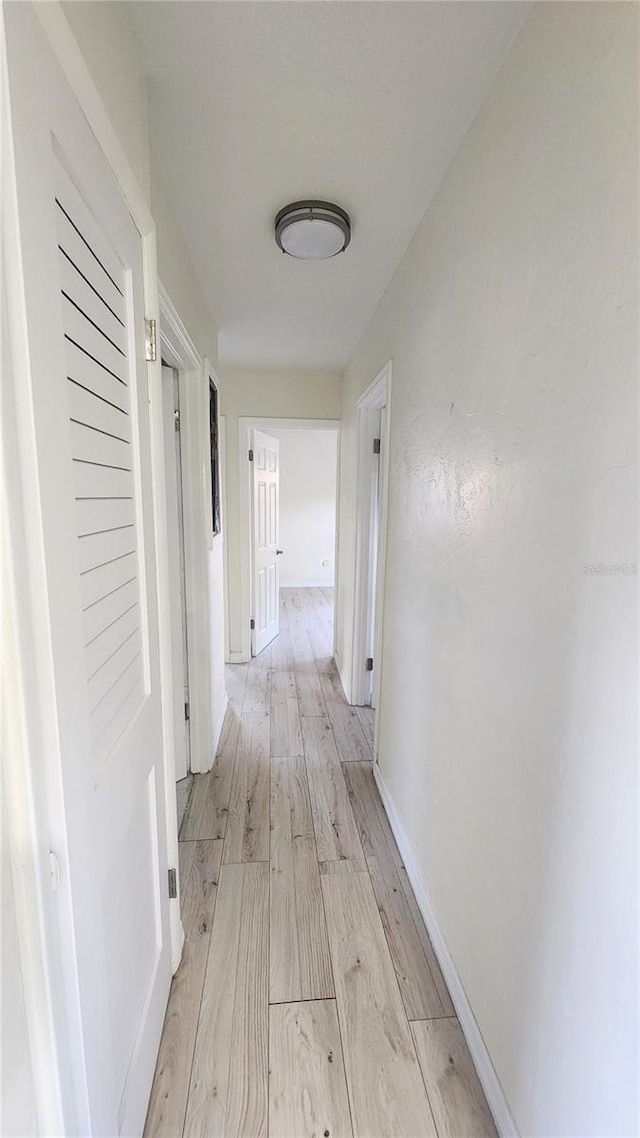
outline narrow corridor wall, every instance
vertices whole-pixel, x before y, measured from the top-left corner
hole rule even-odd
[[[637,1134],[638,1012],[637,982],[638,632],[638,7],[619,3],[536,3],[346,370],[342,435],[339,588],[339,650],[347,670],[351,659],[355,509],[357,397],[393,357],[388,541],[379,737],[380,770],[519,1131],[526,1136]]]

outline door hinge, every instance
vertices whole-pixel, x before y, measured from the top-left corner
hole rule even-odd
[[[254,453],[253,449],[249,449],[248,455],[248,459],[251,463],[252,462],[254,461]]]
[[[372,672],[374,663],[373,657],[368,657],[366,663],[366,669],[368,672]]]
[[[373,441],[373,454],[381,454],[381,439],[376,437]]]
[[[190,721],[190,706],[189,701],[185,701],[184,706],[184,715],[185,721]]]
[[[250,626],[251,630],[254,630],[255,628],[255,620],[252,618],[250,622]]]
[[[175,868],[170,868],[168,871],[168,884],[169,898],[173,899],[177,898],[177,873]]]
[[[156,323],[155,319],[145,319],[145,360],[148,362],[155,362],[157,358]]]
[[[180,431],[180,412],[176,409],[174,412],[174,423],[175,431]]]

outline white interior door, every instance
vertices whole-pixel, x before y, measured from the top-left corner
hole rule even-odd
[[[380,480],[380,457],[379,452],[372,454],[371,463],[370,518],[369,525],[369,562],[367,604],[367,626],[366,651],[368,666],[367,703],[375,707],[374,684],[374,671],[376,663],[376,645],[378,566],[381,491]],[[381,412],[376,410],[369,413],[377,446],[381,446]]]
[[[272,641],[279,631],[279,552],[278,548],[279,522],[279,440],[257,429],[253,429],[253,483],[252,506],[253,530],[253,608],[252,655],[257,655]]]
[[[78,1037],[76,1092],[84,1135],[141,1134],[171,975],[151,466],[149,401],[145,358],[142,242],[115,181],[47,41],[32,4],[6,5],[5,16],[26,323],[23,332],[29,364],[20,380],[29,386],[33,417],[21,456],[35,468],[40,494],[39,544],[31,556],[46,581],[47,609],[38,614],[56,710],[47,739],[49,771],[57,792],[50,796],[54,849],[61,869],[55,900],[64,926],[60,950],[65,958],[67,1011]],[[33,692],[34,712],[40,714],[39,693]]]
[[[372,568],[371,591],[370,648],[370,656],[373,660],[373,667],[370,673],[370,703],[373,708],[377,707],[380,674],[379,663],[381,652],[380,629],[380,616],[382,604],[382,586],[381,560],[383,553],[383,517],[384,485],[384,449],[386,433],[386,407],[379,411],[377,460],[374,465],[374,475],[375,485],[373,497],[374,502],[371,535],[371,548]]]
[[[188,658],[186,618],[181,446],[178,376],[174,368],[162,366],[163,394],[163,411],[167,524],[171,601],[171,630],[174,685],[174,735],[176,781],[185,778],[189,770],[188,671]]]

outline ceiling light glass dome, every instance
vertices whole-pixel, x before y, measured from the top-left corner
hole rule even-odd
[[[280,210],[275,219],[275,235],[276,243],[283,252],[298,259],[328,259],[344,251],[351,240],[351,227],[349,215],[337,205],[322,201],[308,200],[293,203]]]

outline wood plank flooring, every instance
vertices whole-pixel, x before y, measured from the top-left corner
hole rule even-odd
[[[332,655],[333,627],[332,589],[281,590],[281,634],[257,659],[228,668],[229,706],[213,770],[196,776],[180,834],[180,880],[185,949],[172,985],[145,1129],[145,1138],[495,1138],[495,1129],[372,775],[374,724],[372,709],[347,706]]]
[[[272,1004],[310,999],[315,1000],[332,997],[334,992],[314,833],[304,759],[295,758],[271,759],[271,845],[270,936],[270,1000]]]
[[[333,1138],[352,1138],[351,1120],[335,1001],[329,999],[276,1005],[270,1008],[270,1073],[269,1106],[270,1134],[283,1138],[317,1138],[328,1133]]]

